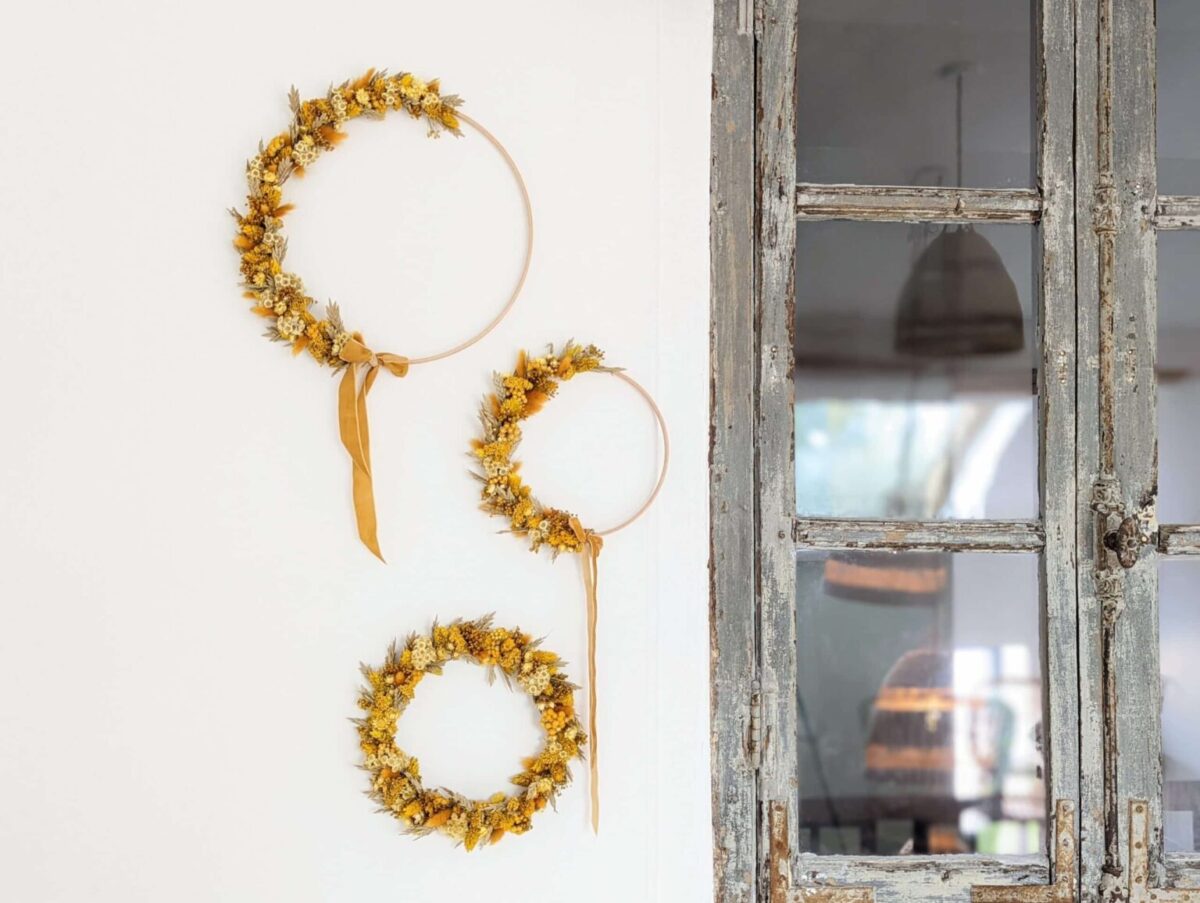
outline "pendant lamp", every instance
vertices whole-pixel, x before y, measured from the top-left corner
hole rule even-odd
[[[1024,348],[1024,316],[1016,287],[991,243],[970,226],[945,227],[918,258],[901,291],[896,314],[895,347],[899,353],[925,358],[958,358],[1016,352]],[[963,75],[967,64],[957,62],[944,65],[940,74],[956,79],[956,140],[957,186],[962,187],[963,159],[962,121],[963,117]]]

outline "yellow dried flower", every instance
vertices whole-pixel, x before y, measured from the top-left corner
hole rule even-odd
[[[365,769],[369,772],[369,796],[408,830],[417,833],[442,832],[470,850],[483,842],[494,843],[508,833],[521,834],[531,829],[533,814],[543,809],[571,780],[565,763],[582,755],[583,733],[574,714],[572,686],[552,677],[559,660],[555,654],[537,649],[532,636],[521,631],[493,627],[489,618],[456,622],[413,637],[403,650],[394,648],[383,668],[365,668],[366,687],[357,701],[365,716],[356,722]],[[395,746],[396,723],[412,697],[412,690],[433,663],[444,660],[461,660],[498,667],[510,681],[538,700],[544,724],[550,725],[542,752],[525,762],[523,771],[512,777],[517,793],[496,792],[484,800],[472,800],[450,793],[426,789],[421,781],[419,762]],[[567,732],[579,739],[566,739]]]
[[[583,547],[586,533],[582,535],[572,526],[573,516],[570,512],[543,507],[521,481],[512,455],[521,437],[519,422],[531,416],[556,393],[560,383],[579,373],[602,369],[603,352],[591,345],[583,346],[569,341],[557,355],[552,348],[544,355],[535,358],[521,352],[513,372],[496,376],[496,393],[486,399],[481,411],[483,436],[476,440],[474,453],[483,476],[482,508],[490,514],[507,518],[512,532],[526,536],[534,552],[546,544],[556,553],[580,551]]]
[[[235,244],[241,257],[239,268],[246,285],[257,290],[274,288],[274,294],[263,300],[256,299],[255,311],[260,314],[272,313],[287,321],[272,331],[274,337],[294,342],[302,336],[293,333],[298,322],[285,315],[307,310],[315,301],[304,293],[301,281],[294,274],[283,272],[281,262],[287,247],[281,231],[283,217],[292,207],[282,202],[282,186],[290,175],[314,164],[323,149],[330,149],[346,135],[338,129],[345,122],[370,110],[382,115],[390,108],[405,107],[412,116],[424,118],[433,133],[448,128],[457,133],[457,119],[452,115],[459,102],[457,97],[442,97],[437,81],[426,83],[409,75],[388,76],[371,71],[330,91],[327,96],[302,101],[294,91],[290,100],[294,117],[288,129],[275,135],[245,164],[248,189],[246,212],[232,211],[239,227]],[[295,350],[306,347],[314,360],[337,369],[346,366],[339,356],[349,335],[332,307],[328,318],[334,328],[321,336],[305,335]],[[302,314],[305,325],[311,322]]]

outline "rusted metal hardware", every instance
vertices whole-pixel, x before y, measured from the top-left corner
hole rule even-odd
[[[1150,543],[1151,539],[1150,535],[1143,532],[1140,518],[1131,515],[1122,519],[1115,530],[1111,530],[1105,533],[1103,540],[1104,547],[1115,554],[1121,566],[1125,569],[1131,569],[1136,563],[1142,546]]]
[[[1121,567],[1126,570],[1136,566],[1142,547],[1158,541],[1151,528],[1153,517],[1137,513],[1129,513],[1123,503],[1119,487],[1113,476],[1101,476],[1094,485],[1091,508],[1097,514],[1098,532],[1102,548],[1097,550],[1096,560],[1098,573],[1107,571],[1108,552],[1114,553]]]
[[[875,903],[874,888],[869,886],[851,886],[817,885],[793,887],[791,880],[791,853],[788,840],[788,805],[778,801],[771,801],[768,811],[770,841],[767,882],[768,898],[769,903],[850,903]]]
[[[1151,841],[1149,803],[1143,800],[1129,800],[1129,874],[1128,903],[1200,903],[1200,888],[1153,888],[1150,883],[1150,845]]]
[[[1053,865],[1054,882],[1047,885],[976,885],[971,888],[971,903],[1073,903],[1076,899],[1077,869],[1077,838],[1075,822],[1075,803],[1069,800],[1059,800],[1056,806],[1055,819],[1055,857]]]
[[[747,757],[752,767],[757,769],[761,766],[762,750],[761,722],[762,718],[762,697],[760,681],[756,678],[752,683],[751,690],[747,744]]]
[[[1093,212],[1093,229],[1098,234],[1116,234],[1117,226],[1122,210],[1113,181],[1112,173],[1101,173],[1094,195]]]
[[[1055,810],[1055,855],[1053,865],[1053,882],[1045,885],[976,885],[971,888],[971,903],[1072,903],[1076,901],[1078,849],[1075,802],[1068,800],[1059,800]],[[791,877],[791,857],[788,842],[788,812],[786,804],[773,800],[768,808],[769,844],[766,889],[768,903],[876,903],[876,888],[869,885],[816,884],[793,887]],[[1168,901],[1166,903],[1200,903],[1200,896],[1194,900]]]

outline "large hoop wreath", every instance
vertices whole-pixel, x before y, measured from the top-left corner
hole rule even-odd
[[[364,767],[370,774],[369,796],[400,822],[406,832],[421,835],[439,831],[462,843],[469,852],[481,843],[495,843],[507,833],[520,834],[531,829],[533,816],[553,801],[570,780],[569,762],[582,757],[587,738],[575,715],[574,686],[562,675],[563,663],[554,652],[539,650],[537,641],[518,629],[492,628],[491,616],[471,621],[457,620],[447,626],[435,625],[429,634],[411,635],[402,647],[393,644],[382,667],[362,669],[368,684],[361,692],[358,705],[367,714],[357,722]],[[473,800],[446,789],[427,789],[422,782],[418,760],[401,750],[395,742],[396,725],[423,677],[442,673],[443,664],[452,661],[467,661],[487,667],[490,680],[497,670],[511,688],[514,684],[536,702],[546,739],[540,754],[525,760],[522,769],[511,781],[522,790],[509,794],[499,792],[484,800]]]
[[[358,79],[330,88],[325,96],[302,101],[294,87],[288,97],[293,117],[288,129],[269,140],[245,166],[249,186],[246,211],[230,210],[238,225],[235,244],[241,255],[241,270],[248,299],[254,302],[253,311],[270,322],[265,337],[290,346],[295,355],[305,351],[320,364],[339,370],[355,362],[353,356],[342,353],[360,341],[345,327],[337,304],[329,304],[323,318],[311,312],[316,301],[305,291],[301,278],[282,267],[288,244],[283,234],[283,217],[295,208],[283,202],[282,187],[292,175],[302,176],[324,151],[331,150],[347,136],[341,129],[346,122],[363,116],[382,118],[390,111],[402,111],[427,123],[432,136],[444,129],[460,135],[460,120],[456,111],[462,100],[454,95],[441,95],[439,81],[425,82],[406,72],[395,76],[370,70]]]
[[[289,96],[293,120],[287,129],[268,141],[247,164],[248,193],[246,211],[230,210],[238,225],[234,243],[239,252],[245,296],[253,303],[253,312],[269,321],[266,337],[289,346],[294,354],[306,353],[321,365],[343,372],[338,394],[338,415],[341,440],[352,461],[353,495],[359,538],[382,561],[377,532],[366,400],[380,370],[402,378],[412,365],[437,361],[466,349],[489,333],[512,308],[523,287],[529,269],[533,238],[532,209],[527,189],[516,164],[501,143],[482,125],[459,111],[461,101],[456,95],[442,95],[438,81],[426,82],[407,73],[392,75],[371,69],[358,79],[330,88],[325,96],[302,101],[294,87]],[[287,245],[283,232],[283,217],[294,208],[283,200],[282,187],[292,175],[298,176],[346,137],[340,127],[358,117],[382,118],[390,111],[402,111],[425,122],[434,137],[445,129],[459,136],[461,123],[471,126],[499,152],[515,176],[524,206],[528,238],[523,268],[503,308],[481,331],[448,349],[418,358],[371,350],[360,334],[344,324],[338,305],[329,302],[322,317],[312,312],[315,302],[296,273],[283,269]]]

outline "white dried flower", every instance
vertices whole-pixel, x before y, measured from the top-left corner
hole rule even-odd
[[[286,340],[291,341],[300,337],[304,332],[306,327],[303,318],[295,314],[279,317],[276,323],[276,330],[280,337]]]
[[[307,167],[314,163],[319,155],[319,149],[315,144],[310,136],[305,136],[298,141],[292,148],[292,156],[297,166]]]
[[[416,636],[411,651],[413,667],[422,671],[436,661],[436,654],[429,636]]]

